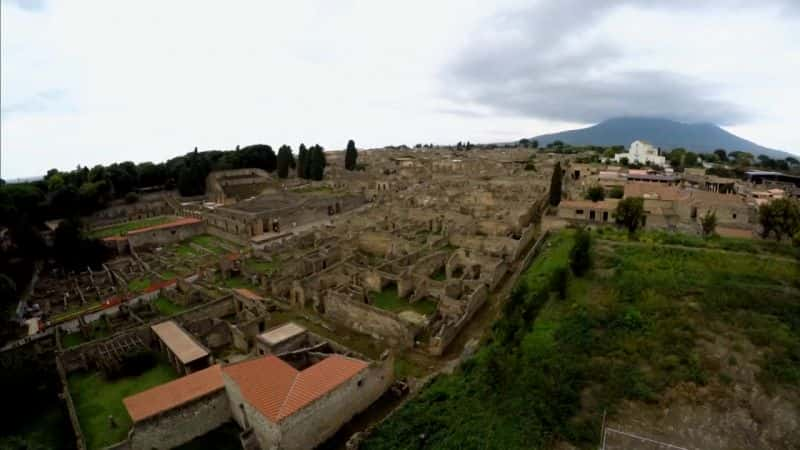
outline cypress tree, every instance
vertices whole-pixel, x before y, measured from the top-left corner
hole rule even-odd
[[[322,147],[318,145],[311,147],[309,161],[310,162],[309,167],[310,171],[309,176],[312,180],[319,181],[323,179],[324,175],[324,169],[326,165],[326,161]]]
[[[551,180],[549,195],[549,203],[553,206],[557,206],[560,202],[562,194],[562,170],[559,162],[557,162],[554,168]]]
[[[301,143],[299,147],[298,159],[297,166],[297,176],[300,178],[306,178],[305,174],[306,164],[308,157],[308,152],[305,145]]]
[[[357,156],[357,150],[355,144],[353,140],[349,140],[347,145],[345,157],[345,166],[346,170],[351,170],[349,171],[355,170],[356,166]]]
[[[292,158],[291,151],[290,147],[286,145],[282,145],[279,149],[277,156],[277,173],[279,178],[287,178],[289,172],[290,164],[290,159]]]

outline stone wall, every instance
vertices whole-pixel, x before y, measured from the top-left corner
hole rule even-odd
[[[206,232],[206,224],[203,222],[196,223],[152,230],[143,232],[128,234],[127,238],[130,246],[133,249],[145,245],[164,245],[185,240],[197,235],[202,234]]]
[[[340,427],[349,421],[357,414],[365,410],[382,395],[394,381],[393,372],[394,359],[390,357],[380,362],[373,363],[363,372],[357,375],[305,408],[286,418],[280,425],[281,430],[280,449],[295,450],[311,449],[323,442],[337,432]]]
[[[132,450],[168,449],[183,444],[220,426],[231,419],[230,405],[224,388],[186,404],[135,424],[129,438]]]
[[[467,325],[477,311],[481,308],[488,298],[488,289],[485,285],[481,285],[468,297],[464,314],[456,323],[444,328],[440,334],[431,338],[428,349],[431,354],[438,356],[444,353],[447,347],[464,327]]]
[[[334,292],[329,292],[325,295],[324,304],[326,317],[333,322],[358,332],[387,340],[393,345],[397,345],[405,348],[413,346],[413,333],[396,315],[369,305],[352,301],[345,297]]]
[[[237,422],[242,429],[252,428],[262,449],[268,449],[270,450],[278,448],[281,437],[281,430],[277,425],[269,421],[256,409],[245,400],[237,384],[224,372],[222,374],[229,405],[229,410],[233,419]]]

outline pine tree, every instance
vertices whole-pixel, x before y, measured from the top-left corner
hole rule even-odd
[[[553,170],[550,187],[549,198],[549,202],[551,206],[556,206],[560,203],[562,194],[562,177],[563,173],[559,162],[557,162]]]
[[[353,140],[349,140],[347,146],[345,156],[345,166],[346,170],[351,170],[349,171],[355,170],[356,166],[357,156],[357,150],[355,144]]]
[[[306,178],[306,163],[308,160],[308,152],[305,145],[301,143],[299,147],[298,159],[297,164],[297,176],[300,178]]]
[[[312,180],[319,181],[323,179],[324,175],[324,170],[326,163],[323,148],[318,145],[314,145],[310,151],[309,165],[310,171],[309,176]]]
[[[290,161],[293,157],[292,156],[290,147],[286,145],[282,145],[279,149],[277,156],[277,173],[279,178],[287,178],[289,171],[290,165]]]

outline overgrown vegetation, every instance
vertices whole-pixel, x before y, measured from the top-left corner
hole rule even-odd
[[[379,293],[375,293],[371,294],[373,306],[392,312],[400,312],[408,310],[414,311],[420,314],[431,316],[435,311],[437,307],[436,303],[426,298],[416,301],[418,302],[411,303],[406,299],[399,297],[396,285],[392,285],[385,288]]]
[[[444,449],[543,449],[562,439],[582,448],[596,448],[604,409],[613,417],[623,398],[648,403],[656,402],[667,388],[683,383],[702,385],[724,378],[719,363],[701,351],[698,341],[715,330],[741,336],[759,347],[761,353],[759,382],[769,391],[779,386],[800,387],[800,286],[797,265],[746,254],[732,254],[720,259],[717,252],[623,243],[592,246],[593,267],[582,277],[569,277],[565,300],[558,299],[560,273],[567,269],[575,238],[571,233],[558,234],[522,278],[480,351],[454,374],[440,376],[375,431],[364,445],[365,449],[429,448]]]
[[[160,362],[156,366],[137,376],[120,378],[113,380],[109,380],[100,372],[86,372],[76,373],[69,376],[69,386],[87,446],[90,450],[102,448],[125,439],[132,423],[122,402],[123,398],[175,379],[177,376],[172,367],[165,362]],[[111,426],[109,416],[116,422],[116,426]]]

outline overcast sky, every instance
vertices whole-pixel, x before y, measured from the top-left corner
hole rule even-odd
[[[319,143],[329,149],[341,149],[351,137],[361,148],[397,144],[507,141],[589,124],[626,114],[665,117],[683,121],[710,121],[759,144],[800,154],[800,0],[556,0],[519,2],[511,0],[337,1],[95,1],[1,0],[2,178],[42,175],[48,169],[124,161],[161,161],[194,149],[229,149],[238,145]]]

